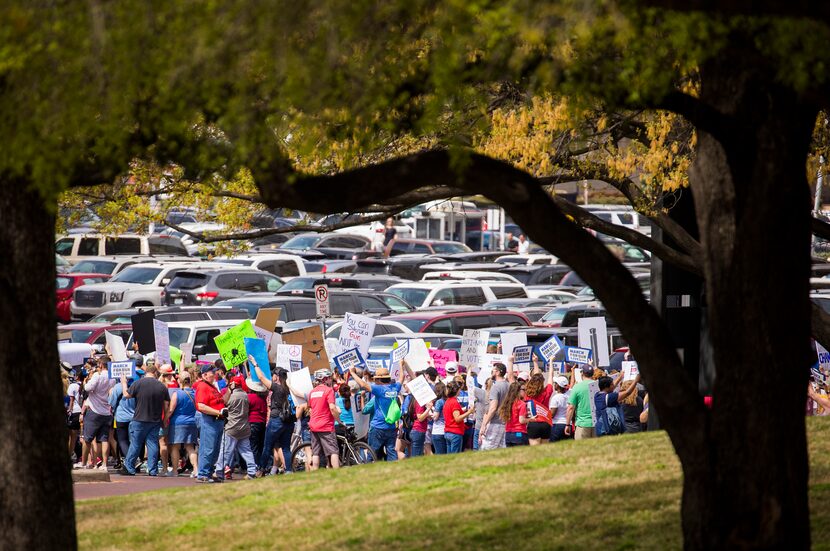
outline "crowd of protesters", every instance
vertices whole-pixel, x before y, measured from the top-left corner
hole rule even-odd
[[[648,414],[648,397],[638,378],[622,382],[622,372],[607,372],[589,365],[565,365],[564,372],[538,363],[514,365],[512,356],[506,363],[496,363],[484,381],[454,361],[446,363],[442,377],[434,366],[410,366],[404,360],[394,381],[387,367],[372,371],[353,368],[341,374],[322,369],[313,374],[313,389],[305,394],[290,386],[287,371],[271,367],[270,378],[252,357],[243,365],[227,371],[222,361],[176,370],[171,364],[159,365],[135,353],[136,377],[109,379],[106,355],[91,359],[80,369],[64,365],[65,399],[69,432],[68,449],[77,469],[113,469],[128,477],[144,471],[150,476],[189,476],[199,482],[215,483],[230,479],[237,473],[245,479],[292,472],[292,446],[311,445],[306,470],[340,467],[337,433],[355,430],[357,419],[366,419],[369,428],[361,435],[378,459],[393,461],[424,455],[447,454],[596,437],[644,430]],[[406,383],[422,374],[436,397],[422,405],[409,393]]]

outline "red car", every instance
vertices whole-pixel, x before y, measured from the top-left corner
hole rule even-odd
[[[57,307],[57,317],[60,322],[69,322],[71,317],[70,306],[74,289],[82,285],[88,284],[105,282],[111,277],[109,274],[91,273],[62,273],[57,275],[56,279]]]
[[[97,346],[102,350],[106,344],[105,330],[120,337],[126,343],[132,333],[132,324],[86,323],[75,323],[77,324],[61,325],[58,326],[58,342],[86,343]]]

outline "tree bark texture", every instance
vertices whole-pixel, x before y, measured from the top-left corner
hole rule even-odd
[[[729,50],[701,67],[701,100],[723,114],[727,123],[719,135],[700,130],[697,155],[690,175],[702,245],[709,328],[716,370],[711,421],[706,445],[689,465],[684,464],[683,528],[687,548],[807,549],[810,545],[808,499],[808,464],[804,418],[809,359],[811,309],[809,299],[811,216],[805,161],[817,110],[773,82],[774,71],[748,51]]]
[[[68,435],[63,404],[56,343],[54,215],[47,210],[41,197],[26,190],[25,182],[0,181],[0,252],[0,319],[4,320],[0,334],[0,387],[3,391],[0,408],[3,436],[0,443],[0,549],[52,549],[71,550],[77,547],[70,459],[67,450]]]

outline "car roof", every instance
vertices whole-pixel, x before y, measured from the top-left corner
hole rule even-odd
[[[80,272],[67,272],[63,273],[55,274],[59,277],[73,277],[77,278],[86,277],[105,277],[109,278],[113,275],[104,273]]]
[[[479,315],[488,315],[495,314],[499,315],[510,314],[515,314],[521,318],[522,314],[508,310],[486,309],[465,309],[459,310],[448,310],[430,311],[422,310],[414,312],[404,313],[386,316],[385,319],[395,320],[404,319],[430,319],[440,317],[455,317],[474,314]]]
[[[84,323],[77,323],[73,324],[59,325],[58,329],[63,331],[70,330],[84,330],[107,329],[120,329],[131,328],[132,324],[113,324],[106,322],[95,322],[93,323],[88,322]]]
[[[221,301],[223,304],[243,302],[254,303],[283,302],[296,302],[303,303],[312,301],[315,299],[302,296],[278,295],[271,293],[267,293],[265,294],[249,294]]]
[[[191,327],[195,328],[212,327],[220,326],[221,327],[232,327],[244,321],[242,320],[235,319],[233,320],[205,320],[183,321],[174,321],[166,322],[169,327]]]

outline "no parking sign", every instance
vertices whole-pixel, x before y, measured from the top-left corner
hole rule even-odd
[[[329,317],[330,313],[329,308],[329,294],[327,285],[314,285],[314,291],[317,317]]]

